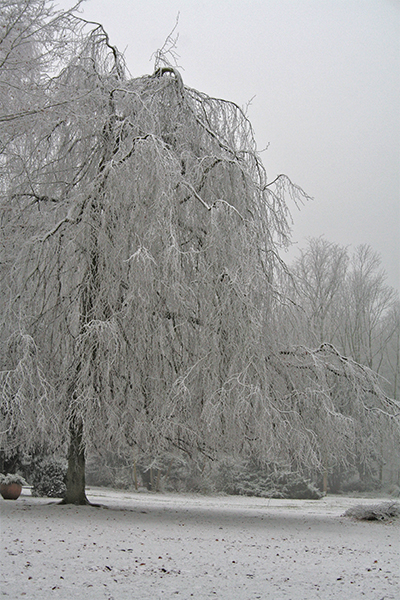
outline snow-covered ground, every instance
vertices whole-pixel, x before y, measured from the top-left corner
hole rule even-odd
[[[217,496],[158,495],[93,488],[88,490],[88,498],[108,508],[60,506],[49,500],[30,497],[27,491],[16,501],[0,500],[1,522],[1,573],[0,596],[7,598],[50,599],[137,600],[181,599],[278,600],[344,599],[395,600],[400,599],[400,522],[359,522],[341,516],[348,507],[361,503],[372,504],[381,500],[329,496],[319,501],[291,500],[269,500],[258,498]]]

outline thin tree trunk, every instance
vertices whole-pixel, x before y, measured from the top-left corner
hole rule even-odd
[[[133,471],[133,475],[135,490],[138,491],[138,487],[137,470],[136,459],[134,460]]]
[[[83,424],[80,419],[77,423],[71,423],[70,428],[70,443],[68,453],[68,467],[66,477],[66,494],[62,502],[64,504],[68,504],[85,505],[90,504],[85,493],[85,448],[83,442]]]
[[[161,468],[159,468],[157,474],[156,484],[156,488],[155,491],[158,492],[160,491],[160,484],[161,472]]]
[[[323,473],[323,490],[322,490],[324,494],[327,494],[328,488],[328,472],[326,468],[324,468]]]

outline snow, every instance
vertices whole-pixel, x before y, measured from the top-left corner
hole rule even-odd
[[[0,501],[2,542],[0,596],[5,598],[122,600],[197,599],[239,600],[268,599],[276,600],[351,599],[387,600],[400,598],[399,552],[400,548],[400,520],[391,522],[360,522],[341,516],[349,506],[362,503],[372,504],[383,500],[327,496],[320,500],[268,500],[260,498],[139,493],[92,488],[87,491],[89,499],[108,508],[60,506],[48,499],[32,498],[26,489],[17,501]]]

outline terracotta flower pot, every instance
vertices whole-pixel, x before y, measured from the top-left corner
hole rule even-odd
[[[16,500],[20,495],[22,490],[22,486],[20,484],[16,483],[11,483],[9,484],[0,484],[0,492],[3,498],[7,500]]]

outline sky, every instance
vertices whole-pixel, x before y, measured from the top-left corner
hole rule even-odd
[[[315,199],[299,209],[289,204],[293,220],[292,231],[293,247],[283,258],[289,263],[307,243],[307,238],[323,236],[328,241],[352,248],[360,244],[368,244],[381,255],[382,265],[388,275],[387,284],[400,289],[400,0],[88,0],[83,6],[83,17],[101,23],[109,34],[111,43],[123,52],[132,78],[153,72],[155,51],[161,47],[179,19],[176,31],[179,35],[176,49],[184,83],[211,96],[233,101],[240,106],[246,107],[255,132],[255,137],[270,181],[283,172]],[[57,4],[63,8],[72,6],[72,2],[61,0]]]

